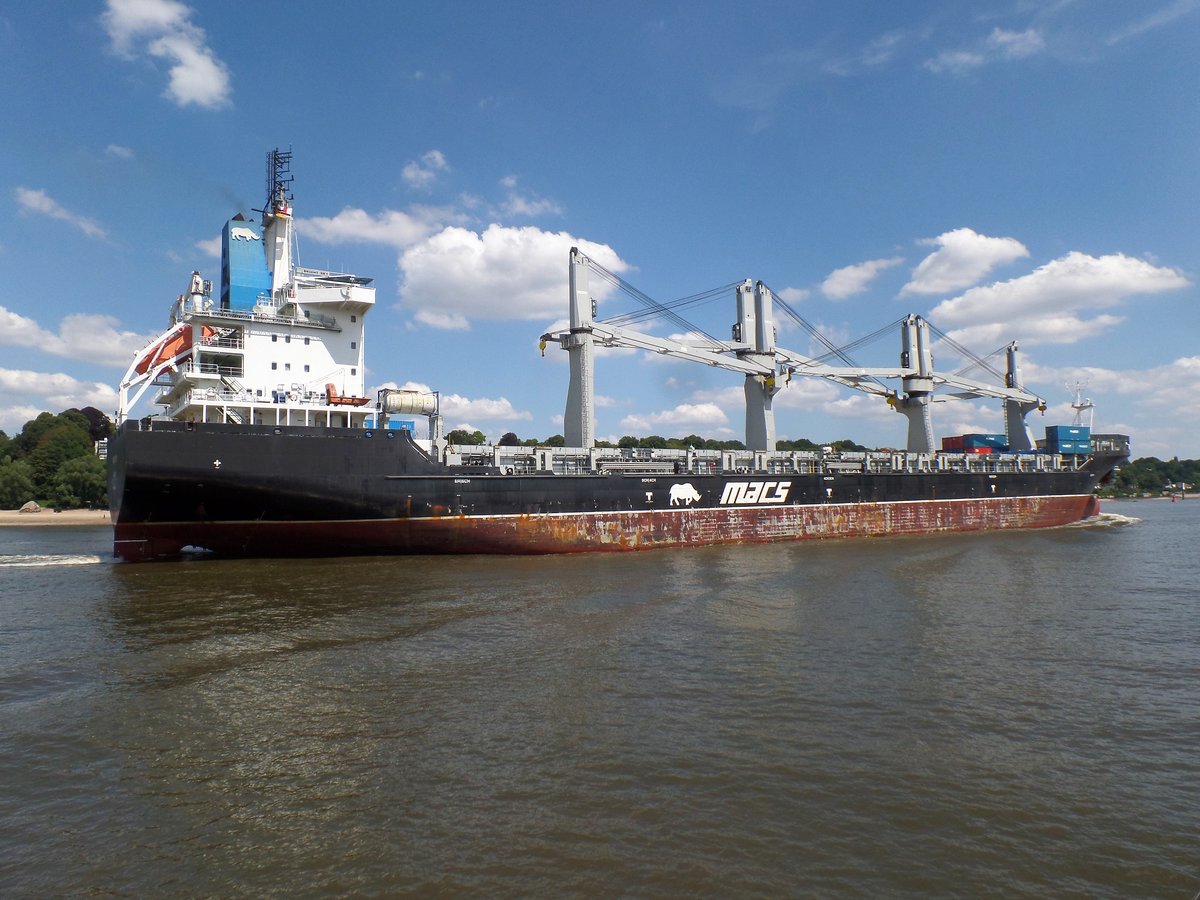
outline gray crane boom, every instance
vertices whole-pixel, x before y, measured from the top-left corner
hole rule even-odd
[[[1045,402],[1022,386],[1017,343],[1008,346],[1005,386],[996,385],[934,370],[928,324],[920,316],[908,315],[902,322],[902,353],[897,367],[863,367],[830,365],[776,345],[771,293],[761,282],[743,281],[737,288],[737,315],[731,341],[715,341],[702,345],[648,335],[625,327],[595,322],[596,305],[589,292],[588,274],[592,262],[575,247],[570,252],[570,327],[542,335],[543,346],[552,339],[570,354],[571,377],[564,419],[564,436],[567,447],[592,447],[595,439],[593,346],[597,345],[638,349],[741,373],[745,378],[747,449],[775,450],[775,432],[772,398],[792,376],[818,377],[882,397],[909,420],[907,449],[916,452],[934,451],[930,406],[935,389],[947,387],[956,398],[990,398],[1003,400],[1007,436],[1011,449],[1033,449],[1033,440],[1024,418],[1032,409],[1045,409]],[[892,391],[880,381],[900,379],[901,389]]]

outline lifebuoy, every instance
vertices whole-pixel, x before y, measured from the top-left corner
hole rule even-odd
[[[298,395],[296,391],[290,391],[287,393],[287,397],[290,402],[296,402],[298,399]]]

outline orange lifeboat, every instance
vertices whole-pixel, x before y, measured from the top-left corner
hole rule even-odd
[[[326,398],[328,405],[338,405],[361,406],[370,402],[370,398],[366,397],[344,396],[339,394],[334,384],[326,383]]]
[[[186,354],[193,345],[192,326],[184,321],[168,332],[156,342],[146,349],[133,370],[138,374],[144,374],[164,362],[174,360]],[[207,339],[216,334],[216,329],[205,324],[202,328],[202,339]]]
[[[190,324],[185,322],[170,331],[157,342],[149,347],[135,365],[135,373],[144,374],[162,363],[176,358],[191,348],[192,344],[192,329]]]

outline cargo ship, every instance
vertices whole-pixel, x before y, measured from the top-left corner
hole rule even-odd
[[[1093,434],[1083,425],[1052,427],[1036,442],[1025,417],[1046,404],[1022,386],[1016,343],[1007,347],[1007,371],[989,383],[941,373],[933,368],[930,325],[917,315],[902,319],[900,365],[875,369],[814,359],[777,346],[773,314],[778,298],[761,282],[738,283],[731,339],[659,337],[597,316],[589,279],[612,276],[575,248],[568,257],[568,327],[542,335],[542,348],[556,344],[569,354],[570,374],[564,421],[565,446],[458,446],[445,439],[438,393],[366,388],[365,321],[375,302],[372,278],[299,266],[295,264],[291,153],[275,150],[267,156],[267,200],[258,220],[237,213],[223,228],[219,284],[194,271],[170,310],[168,327],[135,356],[119,387],[118,430],[108,442],[109,487],[115,556],[127,561],[169,559],[192,553],[244,557],[476,553],[539,554],[1056,526],[1084,519],[1099,511],[1093,491],[1129,454],[1126,436]],[[655,449],[596,446],[593,350],[598,346],[631,347],[726,369],[745,378],[746,450]],[[906,449],[875,452],[777,451],[772,399],[796,377],[822,378],[876,395],[909,420]],[[1001,401],[1007,426],[1004,435],[958,435],[934,447],[930,404],[936,391]],[[149,390],[161,413],[138,418],[130,414]],[[647,297],[648,309],[670,312]]]

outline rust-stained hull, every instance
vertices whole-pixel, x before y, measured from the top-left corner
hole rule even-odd
[[[775,506],[739,509],[699,508],[629,512],[470,516],[466,515],[370,520],[119,523],[115,524],[115,554],[132,561],[178,556],[185,547],[202,548],[218,555],[267,557],[352,554],[441,553],[537,554],[636,550],[672,547],[1021,528],[1040,528],[1067,524],[1098,514],[1098,502],[1090,494],[945,500]]]
[[[546,554],[1012,528],[1048,527],[1080,520],[1098,511],[1091,489],[1108,470],[1088,465],[1051,469],[1038,462],[1003,470],[955,471],[931,465],[912,471],[865,471],[863,467],[801,471],[785,469],[604,473],[584,469],[572,475],[444,465],[429,458],[406,436],[360,429],[259,427],[166,422],[147,427],[127,422],[109,443],[109,490],[114,526],[114,555],[129,561],[173,558],[193,547],[227,557],[281,557],[421,553]]]

